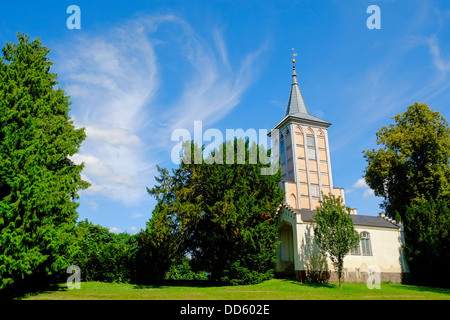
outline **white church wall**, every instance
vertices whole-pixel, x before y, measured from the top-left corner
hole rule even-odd
[[[390,280],[396,282],[400,282],[402,272],[408,272],[402,251],[402,244],[401,233],[399,229],[393,229],[363,226],[355,226],[355,230],[359,233],[366,232],[370,235],[370,242],[371,254],[367,255],[363,254],[361,247],[359,255],[353,255],[349,253],[344,260],[344,268],[348,276],[346,280],[353,282],[365,281],[370,268],[374,266],[379,268],[380,272],[385,275],[384,280]],[[294,225],[293,232],[294,248],[294,264],[295,272],[303,271],[307,272],[314,271],[335,271],[331,259],[322,255],[317,245],[314,241],[314,223],[298,221]]]
[[[361,247],[358,255],[349,254],[344,259],[344,268],[347,268],[348,272],[354,272],[358,270],[361,272],[367,273],[369,266],[377,266],[381,272],[390,273],[401,273],[403,268],[404,262],[402,250],[402,246],[401,233],[399,229],[391,229],[361,226],[355,226],[355,230],[359,233],[366,232],[370,235],[371,255],[364,254]]]
[[[295,270],[316,270],[325,271],[331,268],[327,266],[328,262],[323,256],[320,252],[318,245],[314,242],[314,234],[313,225],[309,223],[298,223],[296,227],[298,236],[297,240],[298,244],[296,253]]]

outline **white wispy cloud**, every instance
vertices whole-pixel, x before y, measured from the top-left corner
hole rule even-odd
[[[355,82],[350,83],[344,90],[351,99],[349,99],[349,120],[352,124],[352,130],[338,133],[339,138],[337,143],[332,146],[333,150],[337,150],[354,142],[361,133],[363,133],[381,119],[388,119],[399,113],[404,111],[406,107],[416,102],[422,102],[426,103],[437,96],[448,93],[450,88],[450,81],[448,81],[448,75],[450,71],[450,56],[442,51],[439,41],[439,37],[435,35],[423,36],[408,36],[403,37],[401,44],[392,49],[366,70],[362,72]],[[434,68],[427,69],[421,68],[413,69],[409,66],[404,64],[404,58],[409,54],[413,54],[415,50],[420,50],[422,46],[427,46],[429,51],[429,60],[423,63],[430,63]]]
[[[131,219],[136,219],[144,217],[144,214],[143,214],[139,212],[135,212],[133,213],[128,217]]]
[[[215,28],[213,32],[214,41],[223,63],[227,68],[230,68],[230,65],[227,52],[226,45],[223,38],[223,32],[217,28]]]
[[[110,233],[111,232],[117,234],[125,232],[130,234],[134,234],[138,232],[138,230],[136,226],[132,226],[126,230],[122,230],[121,228],[116,227],[112,227],[108,229]]]
[[[375,196],[374,190],[373,190],[369,188],[368,188],[364,191],[363,196],[363,198],[367,198],[373,196]]]
[[[358,179],[353,185],[352,188],[355,189],[363,188],[368,187],[368,186],[364,178],[362,178]]]
[[[450,71],[450,59],[446,59],[442,57],[440,48],[437,37],[434,35],[425,40],[427,44],[428,44],[432,58],[434,66],[441,72],[446,73]]]
[[[363,198],[365,199],[371,196],[375,196],[374,192],[367,184],[364,178],[360,178],[353,184],[351,188],[345,190],[345,194],[349,194],[357,190],[364,190],[363,194]]]
[[[117,227],[111,227],[109,230],[110,232],[115,233],[117,234],[122,232],[122,230]]]
[[[194,69],[192,76],[183,88],[182,94],[161,118],[165,126],[159,134],[166,136],[175,129],[182,128],[191,128],[194,121],[203,121],[204,126],[212,125],[224,117],[239,103],[243,93],[252,83],[257,73],[255,69],[255,59],[268,47],[264,41],[256,51],[246,54],[237,68],[233,68],[229,62],[225,43],[222,34],[218,29],[214,29],[214,41],[215,47],[201,38],[189,28],[184,28],[187,36],[182,45],[182,53]],[[216,55],[217,50],[220,56]]]
[[[217,28],[213,28],[213,42],[206,41],[200,31],[192,29],[188,22],[173,15],[142,16],[96,34],[84,33],[76,39],[57,48],[56,70],[64,89],[71,98],[73,119],[77,127],[85,127],[87,137],[78,153],[71,158],[77,163],[84,162],[83,178],[92,183],[91,187],[80,194],[102,195],[125,204],[135,204],[147,197],[146,186],[151,186],[156,170],[156,164],[170,154],[172,131],[177,128],[192,127],[194,120],[202,120],[211,125],[226,116],[239,102],[242,95],[255,78],[251,73],[255,59],[265,48],[264,44],[257,50],[243,55],[240,64],[235,68],[229,59],[223,32]],[[178,58],[190,66],[189,71],[183,69],[183,76],[173,81],[177,85],[172,88],[163,87],[172,83],[162,83],[163,61],[167,52],[158,49],[166,43],[179,48]],[[157,103],[158,93],[170,89],[171,102],[165,104]]]
[[[67,85],[66,90],[73,100],[74,119],[77,126],[85,127],[87,137],[79,153],[71,158],[77,163],[85,162],[83,174],[93,186],[84,192],[87,194],[99,194],[130,204],[134,203],[145,195],[145,189],[142,185],[146,183],[151,166],[145,155],[146,147],[140,136],[149,122],[149,115],[146,108],[152,100],[158,87],[158,70],[153,46],[143,31],[138,29],[136,25],[132,24],[109,31],[103,35],[80,37],[77,41],[66,46],[59,57],[61,67],[60,74]]]

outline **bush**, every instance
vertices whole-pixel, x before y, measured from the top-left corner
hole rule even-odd
[[[208,278],[207,272],[205,271],[194,272],[191,267],[189,263],[189,259],[185,258],[180,264],[172,265],[169,270],[166,274],[165,279],[168,280],[207,280]]]
[[[274,275],[274,269],[260,270],[251,270],[247,267],[241,266],[239,261],[235,261],[232,265],[228,270],[224,270],[223,275],[220,279],[221,284],[226,285],[246,285],[257,284],[267,280],[272,279]]]
[[[91,223],[86,220],[78,223],[77,228],[78,228],[79,238],[78,242],[80,250],[76,256],[74,264],[80,267],[81,274],[81,278],[86,281],[119,282],[129,282],[132,277],[134,268],[133,265],[133,259],[136,248],[136,242],[135,237],[125,233],[117,234],[112,233],[106,228]]]

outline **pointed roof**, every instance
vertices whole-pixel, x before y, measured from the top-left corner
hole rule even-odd
[[[297,75],[295,69],[295,65],[293,68],[292,81],[290,94],[288,103],[285,116],[289,115],[293,115],[299,113],[304,113],[308,114],[308,113],[304,100],[300,91],[299,86],[297,80]]]
[[[285,115],[285,119],[288,117],[298,118],[298,119],[311,121],[320,123],[327,126],[331,125],[331,123],[317,117],[310,115],[308,111],[300,90],[297,80],[297,75],[295,69],[295,64],[293,68],[292,80],[291,89],[287,106]]]

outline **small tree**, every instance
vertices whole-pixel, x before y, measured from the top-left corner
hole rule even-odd
[[[359,242],[359,237],[353,226],[353,221],[350,215],[350,208],[346,207],[342,204],[342,199],[333,195],[329,196],[323,195],[323,199],[320,204],[314,217],[316,221],[316,225],[314,228],[314,234],[315,240],[322,252],[328,254],[338,274],[339,282],[339,288],[342,289],[343,267],[343,260],[350,250],[356,247]]]

